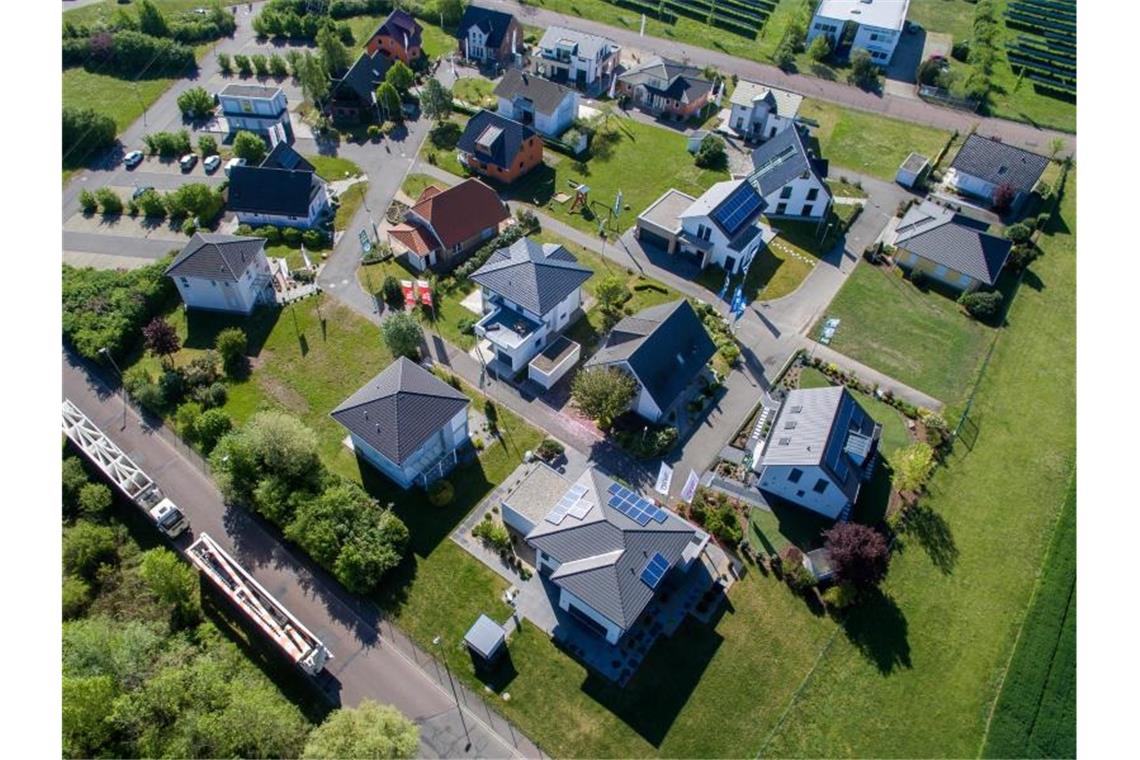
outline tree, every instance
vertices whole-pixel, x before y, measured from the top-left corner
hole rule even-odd
[[[76,456],[68,456],[62,460],[62,495],[64,506],[68,506],[76,502],[80,491],[84,485],[89,482],[81,460]]]
[[[965,293],[959,297],[958,303],[965,308],[970,316],[981,321],[987,321],[995,319],[1001,312],[1003,301],[1003,295],[999,292],[994,291],[990,292],[981,292]]]
[[[399,94],[393,85],[385,80],[378,87],[375,93],[377,104],[386,120],[395,121],[401,119],[401,103]]]
[[[119,195],[109,187],[103,187],[96,190],[94,196],[100,207],[103,214],[110,215],[121,213],[123,209],[123,204]]]
[[[78,200],[84,213],[89,215],[95,213],[98,209],[99,203],[94,193],[85,188],[80,191]]]
[[[228,414],[217,407],[203,412],[194,423],[194,438],[207,454],[213,450],[219,440],[232,429],[232,421]]]
[[[381,325],[382,336],[385,344],[391,353],[397,357],[404,356],[414,360],[418,358],[422,337],[422,330],[416,318],[410,312],[399,312],[384,320]]]
[[[224,75],[227,76],[231,75],[233,70],[233,62],[231,56],[225,53],[219,53],[216,57],[220,72]]]
[[[727,156],[725,142],[721,137],[710,133],[704,137],[695,156],[695,163],[698,167],[712,169],[721,169],[727,166]]]
[[[778,45],[773,54],[773,61],[777,67],[784,71],[789,71],[793,68],[795,61],[795,50],[785,37]]]
[[[410,68],[400,60],[396,60],[388,71],[385,76],[385,82],[393,86],[398,93],[402,95],[407,93],[414,81],[414,74]]]
[[[403,300],[403,291],[398,279],[394,276],[388,275],[384,278],[381,289],[383,299],[389,306],[398,306]]]
[[[114,562],[116,558],[116,544],[113,530],[109,527],[85,521],[81,521],[63,531],[62,558],[65,572],[87,579],[93,578],[97,569],[101,564]]]
[[[826,60],[831,53],[831,46],[827,35],[821,34],[814,39],[809,46],[807,52],[810,58],[817,62],[822,62]]]
[[[613,366],[587,368],[577,373],[572,382],[572,396],[579,409],[590,418],[596,420],[602,429],[608,429],[616,417],[628,409],[637,391],[637,382],[628,372]]]
[[[221,211],[224,204],[224,198],[220,191],[203,183],[188,183],[166,194],[164,201],[165,208],[172,218],[190,217],[202,224],[206,224],[217,216]]]
[[[993,196],[993,211],[1000,213],[1004,213],[1010,209],[1016,195],[1016,190],[1008,183],[1003,182],[996,187]]]
[[[112,504],[112,494],[108,486],[102,483],[88,483],[81,487],[78,493],[78,505],[82,513],[89,516],[97,516],[106,512]]]
[[[174,417],[175,423],[175,427],[182,436],[187,439],[194,441],[195,425],[202,412],[201,405],[192,401],[181,404],[177,409]]]
[[[867,50],[863,48],[858,48],[850,55],[851,69],[848,78],[850,82],[861,88],[869,90],[874,89],[878,86],[880,73],[879,67],[875,64]]]
[[[294,66],[293,71],[301,85],[304,96],[309,102],[319,107],[329,91],[329,78],[319,57],[310,53],[306,53]]]
[[[104,675],[64,677],[62,681],[62,729],[63,753],[65,757],[93,757],[112,738],[114,727],[111,718],[114,699],[117,695],[115,685],[111,677]]]
[[[163,604],[173,608],[176,618],[182,626],[196,622],[200,616],[200,604],[198,594],[198,578],[195,570],[166,548],[159,547],[147,551],[142,555],[139,570],[140,576],[149,589]]]
[[[898,450],[888,458],[893,471],[892,478],[892,486],[901,493],[920,493],[933,471],[935,464],[934,451],[929,445],[923,442],[917,442]]]
[[[938,84],[943,70],[943,62],[937,58],[931,57],[922,62],[919,67],[917,72],[917,76],[919,83],[926,85],[934,86]]]
[[[251,132],[242,130],[238,132],[233,143],[233,151],[235,156],[245,159],[249,165],[259,165],[265,158],[267,151],[266,143],[261,137]]]
[[[1011,225],[1006,229],[1005,234],[1010,241],[1015,244],[1023,244],[1027,242],[1032,234],[1030,228],[1025,224],[1019,222]]]
[[[289,72],[288,66],[285,59],[277,53],[274,53],[269,56],[268,63],[268,68],[271,75],[278,79],[284,78]]]
[[[62,113],[62,145],[65,160],[77,162],[93,151],[106,148],[115,144],[117,129],[113,118],[97,112],[92,108],[80,109],[64,106]]]
[[[255,415],[240,429],[230,433],[220,440],[210,456],[211,468],[222,492],[228,500],[250,504],[277,520],[289,516],[295,505],[291,500],[294,495],[303,496],[318,489],[324,471],[318,453],[316,434],[297,419],[282,412],[264,411]]]
[[[440,121],[448,118],[452,110],[453,103],[451,91],[446,88],[435,78],[430,78],[421,92],[420,99],[421,109],[426,116],[434,121]]]
[[[248,344],[246,333],[240,327],[229,327],[220,331],[215,340],[215,349],[221,358],[226,374],[232,377],[244,374],[248,361],[246,355]]]
[[[201,135],[198,139],[198,146],[200,154],[204,157],[218,154],[218,147],[216,139],[210,135]]]
[[[349,68],[350,62],[350,56],[347,48],[333,26],[326,26],[318,32],[316,39],[322,63],[327,74],[331,77],[339,76]]]
[[[883,535],[869,526],[848,522],[838,524],[823,533],[824,545],[838,581],[849,583],[858,588],[869,588],[875,586],[885,577],[889,564],[890,550]]]
[[[632,295],[623,278],[613,273],[602,278],[595,290],[595,296],[608,324],[607,329],[616,321],[621,312],[622,306],[629,300]]]
[[[153,37],[170,37],[170,29],[164,16],[151,0],[140,0],[138,11],[138,23],[140,32]]]
[[[419,728],[392,706],[379,704],[366,698],[356,708],[341,708],[332,712],[326,720],[311,732],[305,745],[302,757],[312,760],[344,758],[411,758],[416,754],[419,744]]]
[[[161,317],[154,317],[143,329],[144,344],[147,350],[163,359],[165,364],[169,364],[169,357],[181,350],[181,341],[174,327]]]
[[[86,609],[91,599],[91,587],[89,583],[81,578],[69,575],[64,577],[61,592],[61,599],[62,615],[65,620],[80,617]]]
[[[177,98],[177,104],[182,114],[192,119],[202,119],[213,113],[215,109],[214,97],[202,87],[192,87],[179,94]]]
[[[464,12],[464,4],[463,0],[435,0],[435,8],[436,14],[440,15],[445,28],[451,27],[458,23]]]
[[[167,209],[166,204],[162,196],[155,189],[151,188],[147,190],[135,200],[140,210],[146,218],[163,218],[167,213]]]

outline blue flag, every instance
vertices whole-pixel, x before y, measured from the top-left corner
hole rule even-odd
[[[744,310],[744,299],[742,285],[738,285],[733,294],[730,310],[738,319],[743,314]]]
[[[730,283],[730,273],[726,272],[726,276],[718,295],[718,300],[725,300],[728,290]]]

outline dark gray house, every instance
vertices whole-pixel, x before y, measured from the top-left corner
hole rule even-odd
[[[993,203],[998,186],[1007,185],[1015,192],[1010,209],[1017,211],[1029,196],[1049,163],[1046,157],[972,133],[963,144],[946,174],[946,182],[958,192]]]
[[[895,230],[893,242],[897,249],[893,259],[902,267],[914,273],[920,273],[947,285],[956,290],[968,292],[978,288],[994,286],[1010,254],[1012,244],[1009,240],[989,234],[984,225],[930,201],[925,201],[909,209]]]

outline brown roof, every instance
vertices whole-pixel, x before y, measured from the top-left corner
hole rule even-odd
[[[430,198],[442,192],[442,189],[434,185],[426,186],[417,200],[418,203]]]
[[[408,249],[421,256],[425,256],[438,245],[432,236],[429,230],[418,225],[400,224],[393,227],[389,230],[390,236],[397,240]]]
[[[411,210],[429,222],[445,248],[450,248],[474,237],[487,228],[496,226],[510,217],[507,207],[490,187],[477,179],[471,178],[447,190],[431,192],[434,188],[427,187]]]

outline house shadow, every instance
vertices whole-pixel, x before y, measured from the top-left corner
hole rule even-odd
[[[246,356],[254,358],[258,357],[282,313],[282,308],[274,304],[260,307],[248,316],[236,314],[191,309],[186,311],[187,333],[183,347],[200,350],[214,349],[218,333],[227,328],[236,327],[242,329],[247,339]]]
[[[893,470],[885,458],[880,457],[870,480],[862,485],[853,513],[854,521],[871,526],[879,525],[885,519],[890,503],[892,491],[891,481]]]
[[[500,694],[507,690],[518,674],[516,667],[513,661],[508,643],[504,643],[500,652],[494,660],[489,662],[468,649],[469,662],[475,677],[488,688],[497,694]]]
[[[855,607],[851,608],[841,622],[843,630],[848,639],[870,663],[874,664],[882,675],[888,675],[899,669],[912,667],[908,637],[908,624],[905,616],[893,598],[876,589],[864,593],[864,597]]]

